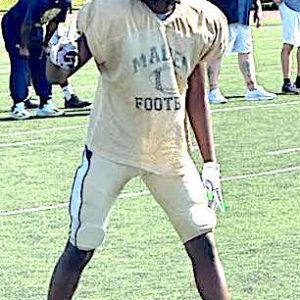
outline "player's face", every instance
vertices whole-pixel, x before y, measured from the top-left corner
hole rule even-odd
[[[156,13],[164,13],[169,11],[173,9],[176,3],[180,3],[180,0],[141,0],[145,3]]]

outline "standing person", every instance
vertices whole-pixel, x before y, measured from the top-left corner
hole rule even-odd
[[[299,94],[300,84],[300,0],[272,0],[276,3],[279,4],[279,8],[282,22],[283,40],[283,44],[281,54],[281,59],[283,78],[282,93],[288,93]],[[295,83],[291,83],[292,61],[292,51],[294,47],[297,47],[297,75]]]
[[[268,100],[276,98],[276,94],[268,92],[262,87],[257,84],[255,65],[253,54],[253,46],[250,22],[250,11],[253,4],[254,6],[254,21],[257,28],[261,26],[262,18],[262,8],[260,0],[209,0],[223,11],[227,18],[229,26],[229,41],[226,53],[238,53],[238,61],[240,70],[243,75],[247,89],[245,95],[245,99],[251,101],[264,100]],[[218,85],[221,66],[221,59],[215,59],[208,63],[207,71],[208,75],[210,89],[208,95],[209,101],[214,104],[225,103],[228,101],[221,92]]]
[[[10,82],[10,90],[13,101],[11,116],[14,119],[26,119],[30,117],[30,113],[26,110],[24,101],[26,100],[28,95],[29,73],[29,68],[33,85],[36,92],[40,99],[40,105],[37,111],[37,115],[41,117],[48,116],[55,116],[61,113],[52,100],[51,96],[52,92],[51,87],[47,80],[45,72],[46,62],[46,58],[43,52],[44,47],[48,45],[49,40],[57,28],[59,22],[64,22],[67,13],[71,6],[71,0],[20,0],[3,16],[2,23],[2,30],[6,49],[9,55],[11,65]],[[43,25],[47,24],[45,39],[43,38],[44,34]]]
[[[70,300],[74,294],[83,270],[92,257],[95,249],[101,245],[104,241],[111,208],[125,184],[134,177],[141,176],[155,198],[166,212],[179,235],[192,262],[197,288],[203,300],[228,300],[229,296],[222,266],[217,252],[213,229],[216,223],[215,211],[209,207],[205,189],[197,170],[188,154],[184,126],[184,118],[187,110],[204,162],[202,177],[204,182],[210,181],[214,190],[220,192],[219,166],[216,159],[209,109],[205,95],[204,72],[203,63],[210,58],[222,56],[227,40],[226,19],[223,14],[207,1],[186,0],[181,2],[177,0],[95,0],[86,4],[79,14],[78,28],[81,33],[79,48],[79,65],[71,73],[78,69],[89,59],[93,57],[101,74],[101,78],[92,111],[87,141],[81,165],[76,173],[70,201],[71,225],[70,237],[63,253],[56,266],[51,280],[48,297],[49,300]],[[65,80],[64,72],[57,71],[57,83]]]
[[[91,105],[91,103],[89,102],[80,100],[78,96],[75,93],[73,88],[71,84],[67,79],[66,82],[60,84],[64,97],[64,107],[67,108],[83,108]],[[58,28],[57,29],[52,36],[49,42],[49,48],[54,45],[58,44],[60,40],[66,33],[66,29],[63,25],[65,24],[59,24]],[[70,25],[69,23],[69,30],[72,30],[73,25],[72,21]]]

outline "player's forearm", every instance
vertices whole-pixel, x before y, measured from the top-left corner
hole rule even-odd
[[[208,102],[205,96],[205,87],[204,78],[205,74],[203,65],[199,65],[194,71],[189,80],[189,87],[187,95],[187,112],[202,156],[204,162],[216,161],[216,157],[213,134],[212,128],[211,121],[210,111]]]
[[[74,66],[76,67],[72,69],[69,75],[70,76],[74,74],[76,72],[82,67],[92,58],[92,54],[89,48],[85,37],[84,36],[80,36],[77,41],[78,45],[78,53],[79,57],[77,66]]]

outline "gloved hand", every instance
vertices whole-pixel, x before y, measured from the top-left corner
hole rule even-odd
[[[208,163],[204,163],[202,171],[202,180],[205,187],[208,193],[209,207],[215,210],[218,208],[223,212],[227,211],[226,210],[226,204],[223,199],[221,186],[220,175],[220,167],[218,163],[214,162],[206,162]]]
[[[50,62],[51,62],[55,65],[65,70],[69,70],[73,68],[77,65],[78,61],[78,52],[76,44],[72,42],[69,40],[64,39],[60,39],[57,44],[53,45],[50,50]]]

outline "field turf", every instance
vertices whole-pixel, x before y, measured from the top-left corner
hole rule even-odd
[[[224,94],[230,98],[229,104],[212,106],[212,111],[217,151],[222,170],[224,195],[229,205],[229,211],[225,214],[219,214],[219,222],[216,231],[217,242],[228,280],[232,300],[300,300],[300,205],[300,96],[278,96],[277,100],[249,103],[243,99],[245,86],[238,68],[236,54],[225,58],[221,74],[220,84]],[[75,169],[80,162],[88,121],[88,112],[68,111],[67,117],[16,121],[6,121],[11,103],[8,88],[9,61],[0,39],[0,239],[1,243],[0,260],[0,300],[32,300],[45,299],[49,280],[55,263],[64,246],[68,233],[69,221],[67,203]],[[113,211],[106,244],[96,255],[84,274],[75,299],[90,300],[198,300],[190,264],[182,245],[163,212],[150,195],[141,181],[137,179],[128,184]],[[272,24],[258,30],[253,28],[258,82],[270,91],[279,92],[281,85],[280,51],[281,47],[281,31],[279,25]],[[83,99],[93,101],[98,75],[95,66],[91,63],[72,78],[72,83],[78,95]],[[63,105],[61,91],[55,87],[55,97],[59,106]],[[194,157],[200,167],[199,156],[195,150]]]

